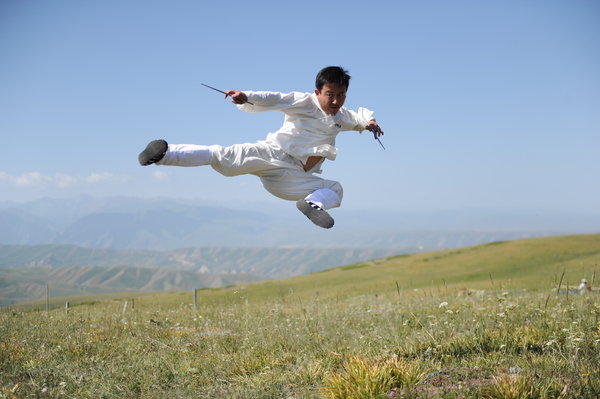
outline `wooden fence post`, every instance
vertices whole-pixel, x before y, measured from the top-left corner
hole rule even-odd
[[[49,312],[49,286],[47,282],[46,285],[46,312]]]
[[[65,308],[66,314],[69,314],[70,308],[70,306],[69,301],[66,301]]]
[[[193,301],[194,311],[197,312],[197,290],[198,289],[194,288],[193,293]]]

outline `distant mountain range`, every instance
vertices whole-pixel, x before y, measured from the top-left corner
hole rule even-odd
[[[83,196],[60,199],[47,198],[24,203],[0,202],[0,244],[31,245],[68,244],[92,248],[167,250],[191,247],[320,248],[386,248],[406,252],[424,251],[472,245],[493,241],[541,236],[580,233],[594,233],[600,231],[600,214],[561,213],[520,210],[469,210],[438,212],[384,212],[373,209],[358,211],[339,209],[331,211],[337,222],[332,230],[320,229],[314,226],[290,204],[284,202],[278,207],[241,206],[234,208],[188,200],[111,197],[101,198]]]
[[[251,248],[192,248],[169,251],[125,250],[86,248],[69,245],[50,245],[36,246],[0,245],[0,306],[23,301],[39,299],[45,296],[46,284],[51,286],[51,296],[79,295],[97,293],[137,291],[176,291],[212,287],[293,276],[372,259],[396,255],[396,251],[388,249],[313,249]]]
[[[22,269],[27,268],[42,268],[53,269],[67,267],[86,267],[90,266],[115,267],[161,268],[171,270],[182,270],[208,275],[219,275],[242,274],[252,275],[262,279],[270,279],[294,276],[371,259],[397,255],[399,251],[388,249],[322,249],[300,248],[233,248],[225,247],[191,248],[166,251],[102,249],[94,248],[86,248],[69,245],[22,246],[18,245],[0,245],[0,268]]]
[[[358,211],[339,209],[331,211],[337,221],[333,229],[326,230],[315,227],[291,205],[269,206],[242,204],[232,207],[197,201],[161,198],[149,199],[114,197],[100,198],[83,196],[59,199],[48,198],[24,203],[0,201],[0,305],[39,298],[48,283],[52,288],[52,296],[121,291],[166,290],[183,290],[294,276],[367,260],[395,255],[469,246],[491,242],[555,235],[600,232],[600,214],[588,214],[529,211],[472,210],[418,213],[377,211],[373,209]]]

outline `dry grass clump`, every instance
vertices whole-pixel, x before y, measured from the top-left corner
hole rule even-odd
[[[330,373],[326,378],[324,390],[325,397],[332,399],[354,398],[359,399],[374,399],[394,397],[402,392],[409,392],[423,382],[428,372],[427,368],[420,362],[411,361],[395,358],[390,358],[382,360],[373,360],[362,357],[353,356],[343,363],[341,370]]]

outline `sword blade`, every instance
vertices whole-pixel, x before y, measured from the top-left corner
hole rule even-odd
[[[206,87],[221,93],[226,94],[227,94],[227,93],[223,91],[208,85],[207,85],[203,83],[200,84]]]
[[[213,87],[205,84],[203,83],[200,84],[206,87],[221,93],[227,95],[227,93],[226,92]],[[249,101],[246,101],[248,104],[253,105],[253,103]]]

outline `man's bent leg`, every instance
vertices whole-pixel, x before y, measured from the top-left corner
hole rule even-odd
[[[340,196],[336,192],[331,189],[327,188],[323,188],[315,191],[306,196],[304,200],[308,202],[316,205],[322,209],[326,210],[329,209],[334,208],[339,206],[341,202]]]
[[[340,206],[343,190],[341,186],[338,182],[330,180],[326,180],[316,176],[292,169],[279,169],[260,176],[264,187],[271,193],[278,197],[289,200],[295,200],[297,208],[314,223],[320,227],[325,228],[331,228],[334,224],[334,220],[325,210]]]
[[[326,211],[315,204],[310,202],[303,199],[299,199],[296,203],[297,208],[310,220],[316,225],[320,227],[330,229],[334,224],[334,219]]]
[[[299,199],[296,204],[298,209],[315,224],[324,228],[330,228],[335,224],[333,219],[326,210],[339,206],[341,200],[339,195],[334,191],[328,188],[322,188],[311,193],[303,199]]]

